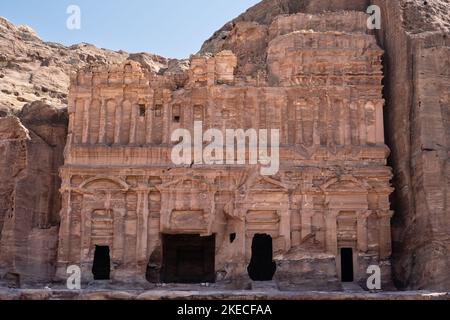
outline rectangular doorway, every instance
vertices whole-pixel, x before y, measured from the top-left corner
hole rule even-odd
[[[164,283],[201,283],[206,282],[211,283],[215,282],[215,235],[207,237],[202,237],[198,235],[163,235],[163,262],[161,278]]]
[[[95,280],[110,280],[110,250],[109,246],[96,246],[95,249],[92,271]]]
[[[353,256],[353,249],[351,248],[341,248],[340,257],[341,255],[341,281],[344,282],[353,282],[354,280]]]

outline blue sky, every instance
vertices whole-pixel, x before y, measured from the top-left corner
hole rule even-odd
[[[149,52],[173,58],[185,58],[198,51],[203,41],[210,37],[213,32],[260,0],[0,0],[0,16],[4,17],[15,24],[26,24],[33,28],[43,40],[62,43],[68,45],[83,42],[91,43],[99,47],[117,50],[122,49],[129,52]],[[66,26],[66,22],[69,16],[66,12],[69,5],[78,5],[81,10],[81,30],[69,30]]]

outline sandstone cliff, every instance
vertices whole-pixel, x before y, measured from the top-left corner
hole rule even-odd
[[[394,185],[396,190],[392,201],[395,214],[393,221],[393,268],[395,281],[399,288],[416,289],[450,289],[450,245],[450,217],[449,213],[450,181],[449,149],[450,143],[450,15],[450,5],[447,0],[278,0],[263,0],[236,19],[228,23],[204,43],[200,53],[216,53],[230,48],[238,55],[238,72],[241,76],[264,74],[266,57],[264,51],[274,32],[282,32],[269,27],[279,15],[300,13],[317,13],[346,10],[365,11],[369,4],[378,4],[382,10],[382,28],[376,32],[380,45],[384,50],[386,112],[385,116],[387,143],[391,149],[390,165],[394,168]],[[70,71],[91,63],[109,64],[131,59],[139,62],[150,71],[159,73],[183,71],[185,64],[152,55],[142,54],[135,55],[99,49],[86,44],[69,47],[41,41],[28,27],[17,27],[0,18],[0,118],[0,153],[0,276],[7,273],[38,281],[48,280],[52,277],[57,235],[59,203],[57,170],[61,164],[66,126],[64,111],[57,110],[66,104]],[[37,104],[28,102],[45,99]],[[28,106],[20,111],[25,102]]]
[[[390,163],[395,169],[394,184],[396,191],[392,200],[396,214],[393,220],[393,271],[397,286],[403,288],[426,289],[450,289],[450,275],[448,271],[450,267],[450,221],[449,208],[450,192],[449,185],[450,179],[449,158],[450,138],[449,134],[450,82],[450,27],[448,14],[450,7],[449,1],[373,1],[382,8],[384,19],[383,27],[378,33],[379,41],[386,51],[385,58],[385,97],[387,101],[386,116],[387,142],[392,151]]]
[[[179,65],[177,60],[168,59],[155,55],[146,53],[130,54],[123,51],[116,52],[104,49],[100,49],[92,45],[84,43],[67,47],[60,44],[42,41],[32,29],[26,26],[16,26],[0,16],[0,115],[5,115],[19,109],[26,103],[38,100],[43,100],[58,107],[67,104],[67,96],[71,72],[90,64],[111,64],[120,63],[128,59],[138,61],[148,70],[156,73],[165,71],[171,67]]]
[[[59,167],[63,164],[63,153],[67,132],[67,96],[71,73],[89,64],[110,64],[123,62],[127,59],[139,61],[144,68],[152,72],[176,72],[184,67],[184,63],[145,53],[133,54],[100,49],[88,44],[81,44],[68,47],[58,44],[41,41],[33,30],[25,26],[15,26],[5,19],[0,18],[0,209],[0,282],[2,278],[9,284],[17,285],[19,281],[26,282],[39,282],[50,281],[54,274],[59,223],[60,199],[59,190],[61,182],[58,176]]]
[[[49,281],[54,273],[53,267],[56,256],[58,225],[59,220],[58,213],[60,206],[58,168],[63,162],[63,152],[67,131],[67,121],[65,110],[57,109],[38,101],[24,106],[17,117],[9,116],[0,119],[0,174],[2,181],[0,185],[0,272],[10,280],[17,281]]]
[[[310,0],[297,1],[289,0],[273,1],[265,0],[250,9],[239,17],[228,23],[203,44],[201,52],[218,52],[224,49],[230,49],[238,53],[239,71],[245,73],[254,73],[266,67],[260,63],[265,60],[260,49],[270,40],[269,24],[281,14],[309,13],[314,14],[329,11],[349,10],[364,11],[373,3],[382,8],[382,28],[377,33],[379,43],[385,51],[384,61],[386,110],[385,118],[387,143],[391,149],[390,165],[394,168],[395,177],[393,183],[396,190],[392,200],[396,214],[393,220],[393,262],[394,280],[399,288],[414,289],[450,289],[450,283],[450,219],[449,211],[450,191],[449,187],[450,179],[449,150],[450,146],[449,126],[450,62],[450,3],[445,0],[420,1],[416,0],[338,0],[332,1]]]

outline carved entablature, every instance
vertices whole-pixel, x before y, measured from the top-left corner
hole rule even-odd
[[[215,195],[217,188],[204,179],[199,177],[181,177],[170,182],[159,185],[157,187],[161,194],[161,201],[162,205],[161,212],[161,231],[169,233],[179,233],[196,234],[200,233],[206,235],[211,233],[211,227],[215,217]]]

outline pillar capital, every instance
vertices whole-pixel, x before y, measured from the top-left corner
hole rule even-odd
[[[380,219],[383,218],[387,218],[391,219],[393,217],[394,213],[394,211],[390,210],[379,210],[375,212],[377,213],[377,215]]]

